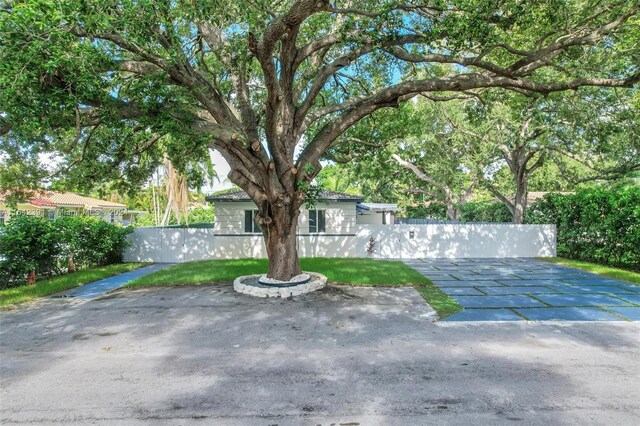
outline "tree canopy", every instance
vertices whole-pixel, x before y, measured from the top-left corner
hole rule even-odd
[[[202,155],[205,148],[217,148],[231,165],[230,180],[245,190],[256,203],[271,260],[278,250],[279,262],[270,262],[270,274],[283,277],[299,271],[294,241],[298,210],[305,198],[304,190],[321,168],[319,161],[348,135],[348,130],[367,116],[422,93],[436,101],[489,88],[500,88],[535,96],[587,86],[630,88],[640,80],[637,1],[542,0],[537,2],[466,0],[441,1],[397,0],[286,0],[281,2],[198,0],[189,1],[133,0],[90,2],[71,0],[10,0],[0,3],[0,134],[10,165],[20,164],[24,171],[32,171],[33,159],[47,152],[59,155],[62,170],[84,170],[83,180],[118,174],[138,183],[148,176],[165,154],[176,165]]]

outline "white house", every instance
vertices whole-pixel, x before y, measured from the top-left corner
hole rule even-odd
[[[301,257],[338,257],[353,251],[353,242],[359,217],[356,206],[363,201],[362,197],[333,191],[322,191],[314,209],[301,208],[298,225],[298,249]],[[206,197],[206,201],[215,203],[216,213],[214,232],[217,246],[226,248],[215,253],[217,258],[262,257],[266,255],[262,234],[257,223],[253,220],[258,208],[242,190]]]

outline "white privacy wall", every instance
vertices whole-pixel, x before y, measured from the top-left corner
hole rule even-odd
[[[468,224],[430,224],[426,225],[348,225],[354,233],[338,234],[310,234],[302,233],[298,237],[298,251],[300,257],[363,257],[386,258],[453,258],[552,257],[556,255],[555,225]],[[125,252],[124,261],[168,262],[183,262],[210,259],[266,258],[266,250],[262,236],[253,234],[217,234],[214,229],[137,228],[128,237],[132,244]],[[373,253],[368,253],[367,247],[372,236],[375,241]]]
[[[128,262],[146,262],[177,263],[197,260],[214,259],[214,229],[188,228],[137,228],[127,237],[131,245],[125,250],[124,260]]]
[[[356,238],[356,257],[395,258],[462,258],[466,257],[483,258],[524,257],[552,257],[556,255],[556,238],[554,225],[475,224],[432,224],[428,225],[359,225]],[[367,250],[371,236],[375,239],[374,252],[370,255]]]
[[[307,234],[298,236],[298,253],[299,257],[355,257],[355,235],[322,235],[324,234],[311,235]],[[215,243],[214,258],[219,259],[254,258],[267,258],[265,243],[262,235],[236,235],[234,236],[215,236]]]

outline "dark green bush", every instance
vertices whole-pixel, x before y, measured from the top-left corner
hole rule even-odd
[[[85,267],[91,265],[104,265],[121,262],[123,253],[126,246],[126,235],[131,232],[131,228],[114,225],[92,216],[62,216],[51,222],[58,238],[59,255],[66,260],[71,258],[77,266]]]
[[[176,227],[197,227],[196,224],[208,223],[213,224],[215,217],[215,210],[213,206],[198,206],[188,211],[188,226],[184,224],[184,219],[181,224],[178,224],[175,216],[172,212],[167,223],[167,226],[171,226],[176,225]],[[157,226],[155,217],[153,213],[148,213],[137,217],[133,225],[136,227],[152,227]]]
[[[427,206],[422,205],[414,206],[405,206],[403,214],[408,218],[431,219],[447,220],[446,207],[444,204],[436,203],[432,203]]]
[[[503,203],[495,202],[467,202],[458,206],[459,216],[460,221],[465,222],[512,222],[512,216],[507,207]]]
[[[122,262],[122,257],[127,244],[126,235],[131,232],[134,228],[117,226],[95,218],[95,222],[90,226],[87,238],[91,245],[91,249],[88,254],[88,260],[90,264],[97,265],[104,265]]]
[[[54,271],[59,272],[66,269],[71,258],[77,267],[86,267],[94,265],[104,265],[121,262],[123,253],[127,244],[126,235],[133,229],[112,224],[91,216],[62,216],[52,221],[37,217],[17,214],[12,216],[9,222],[0,232],[0,287],[13,286],[23,284],[28,273],[35,270],[38,275],[51,275]]]
[[[3,278],[0,287],[6,287],[20,283],[26,277],[29,272],[34,271],[41,275],[51,275],[56,267],[57,240],[50,222],[40,217],[20,214],[12,216],[7,226],[3,227],[0,233],[0,274]]]
[[[594,262],[605,265],[620,266],[640,271],[640,188],[632,187],[613,190],[598,189],[584,190],[571,195],[548,194],[542,199],[538,200],[529,207],[526,218],[527,223],[551,223],[557,226],[557,252],[559,256]]]

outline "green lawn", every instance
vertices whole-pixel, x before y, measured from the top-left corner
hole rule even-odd
[[[16,287],[0,290],[0,307],[4,307],[18,303],[29,301],[37,298],[53,294],[75,287],[108,277],[132,270],[147,265],[144,263],[124,263],[86,269],[74,273],[58,276],[48,279],[44,279],[33,284]]]
[[[556,258],[539,258],[541,260],[564,266],[575,268],[599,275],[627,281],[631,283],[640,285],[640,273],[618,268],[611,267],[587,262],[568,259],[567,258]]]
[[[463,309],[453,299],[444,293],[421,274],[402,263],[397,261],[382,261],[352,258],[346,259],[314,258],[304,258],[300,260],[302,269],[306,271],[317,272],[327,276],[329,282],[334,283],[361,286],[414,286],[429,304],[437,311],[442,319]],[[216,260],[192,262],[175,265],[141,278],[126,285],[128,287],[139,287],[211,284],[225,282],[231,282],[238,276],[264,273],[267,269],[267,261],[263,259],[240,259],[236,260]]]

